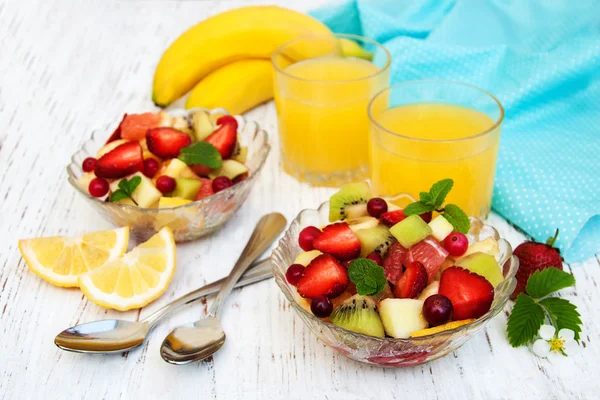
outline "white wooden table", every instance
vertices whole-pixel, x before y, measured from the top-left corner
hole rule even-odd
[[[65,328],[83,322],[112,317],[132,319],[143,317],[172,299],[227,274],[260,215],[279,210],[291,220],[301,208],[314,207],[327,199],[332,190],[310,188],[281,173],[273,104],[261,107],[248,115],[268,128],[275,149],[248,201],[226,227],[209,238],[178,246],[178,268],[170,288],[158,301],[139,311],[120,313],[105,310],[87,301],[80,291],[55,288],[28,271],[17,250],[17,238],[79,233],[111,227],[67,184],[65,168],[72,153],[88,138],[91,130],[130,112],[152,109],[150,86],[155,64],[169,43],[189,26],[218,11],[247,4],[278,3],[304,11],[319,5],[323,0],[272,1],[30,0],[0,0],[0,345],[0,399],[84,398],[89,399],[143,398],[298,399],[398,398],[479,399],[584,399],[599,398],[600,340],[599,257],[566,268],[577,278],[577,287],[562,294],[578,305],[585,321],[582,352],[555,365],[535,357],[526,348],[512,349],[505,338],[506,312],[500,314],[486,329],[450,356],[423,366],[396,370],[379,369],[350,361],[320,343],[296,317],[272,279],[234,292],[223,313],[223,324],[229,338],[223,349],[210,361],[178,367],[164,363],[157,352],[162,339],[175,325],[201,317],[207,303],[191,305],[159,325],[142,348],[120,356],[87,356],[59,351],[53,344],[54,335]],[[515,246],[524,238],[496,215],[490,219]]]

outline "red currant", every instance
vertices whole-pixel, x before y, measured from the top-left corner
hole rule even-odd
[[[383,264],[383,259],[381,255],[377,253],[373,252],[366,257],[366,258],[371,260],[375,262],[377,265],[382,266]]]
[[[163,175],[158,178],[156,182],[156,187],[162,194],[166,194],[173,191],[176,187],[176,183],[175,179],[169,176],[165,175]]]
[[[301,231],[299,235],[298,242],[300,247],[305,251],[310,251],[314,249],[313,242],[322,232],[317,228],[313,226],[308,226]]]
[[[299,282],[303,275],[305,267],[303,265],[299,264],[293,264],[287,269],[286,274],[286,278],[289,283],[294,286],[297,286]]]
[[[156,159],[152,158],[148,158],[144,160],[144,167],[143,174],[149,178],[153,178],[155,176],[159,169],[160,165]]]
[[[216,124],[217,122],[217,125],[231,124],[234,125],[236,130],[238,129],[238,123],[235,117],[234,117],[230,115],[226,115],[217,119]]]
[[[319,318],[325,318],[331,315],[333,310],[333,306],[330,300],[325,296],[318,296],[313,298],[311,302],[311,310],[313,314]]]
[[[213,191],[216,193],[226,189],[232,186],[233,186],[232,180],[229,178],[225,176],[219,176],[213,180],[212,185]]]
[[[95,178],[91,180],[91,181],[88,188],[89,192],[93,197],[97,197],[97,198],[105,196],[108,193],[109,189],[109,184],[105,179],[101,178]]]
[[[467,250],[469,245],[467,237],[463,234],[459,232],[451,232],[444,240],[444,248],[448,251],[450,255],[455,257],[462,256]]]
[[[87,157],[82,163],[82,170],[85,172],[90,172],[94,171],[96,164],[97,161],[96,158],[91,157]]]
[[[383,214],[387,212],[388,208],[387,202],[384,200],[380,198],[373,198],[368,201],[367,206],[367,210],[370,216],[375,217],[373,218],[378,218]]]
[[[436,326],[441,325],[447,322],[451,319],[453,312],[453,304],[446,296],[439,294],[435,294],[428,297],[424,302],[422,312],[425,319],[431,326]]]

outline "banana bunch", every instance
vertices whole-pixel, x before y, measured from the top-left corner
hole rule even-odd
[[[273,98],[273,88],[274,72],[270,58],[272,54],[280,45],[297,37],[313,34],[331,34],[330,30],[323,24],[310,16],[291,10],[275,6],[247,6],[218,14],[205,20],[190,28],[174,41],[161,57],[154,76],[152,98],[155,104],[161,107],[167,106],[191,90],[185,107],[224,108],[233,114],[241,114]],[[342,40],[340,46],[344,54],[365,57],[370,56],[356,43],[349,40]]]

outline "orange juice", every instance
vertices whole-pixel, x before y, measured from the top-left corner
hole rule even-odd
[[[419,192],[444,178],[452,178],[455,185],[445,202],[457,204],[469,215],[483,217],[489,212],[493,187],[493,182],[500,135],[500,128],[491,117],[480,111],[462,106],[442,103],[416,103],[380,110],[375,117],[377,123],[372,125],[372,140],[370,155],[371,179],[374,193],[390,195],[401,192],[407,192],[418,198]]]

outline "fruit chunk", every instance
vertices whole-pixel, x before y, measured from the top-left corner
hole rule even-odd
[[[380,317],[377,311],[376,303],[372,297],[367,296],[363,296],[356,294],[343,302],[337,307],[333,311],[330,317],[332,323],[345,329],[355,332],[371,336],[379,337],[383,338],[385,335],[384,328]]]
[[[437,240],[441,242],[454,230],[453,226],[441,215],[439,215],[429,223],[429,225],[432,231],[432,236]]]
[[[361,244],[361,251],[360,256],[365,257],[371,253],[375,253],[381,256],[386,254],[391,244],[395,241],[393,236],[389,232],[388,228],[382,225],[378,225],[372,228],[356,230],[355,233]]]
[[[146,140],[149,151],[156,156],[163,158],[176,158],[184,147],[190,146],[192,142],[190,136],[186,133],[172,128],[160,127],[148,130],[146,136]]]
[[[195,200],[198,193],[202,184],[202,182],[196,179],[184,178],[175,178],[176,184],[175,189],[171,193],[171,197],[177,197],[189,200]]]
[[[89,300],[102,307],[115,309],[121,311],[143,307],[160,296],[167,288],[173,276],[175,269],[175,244],[171,230],[163,227],[158,233],[123,256],[79,277],[78,281],[81,289]]]
[[[323,228],[321,235],[313,240],[313,245],[316,250],[333,255],[333,256],[342,261],[356,258],[360,254],[361,248],[361,244],[355,233],[349,228],[348,224],[343,222],[329,225]]]
[[[237,161],[229,159],[231,160],[224,160],[221,167],[212,171],[208,176],[213,179],[220,176],[225,176],[232,180],[241,175],[248,172],[248,167],[241,163]]]
[[[370,216],[377,218],[388,211],[388,204],[384,199],[380,198],[373,198],[368,201],[367,206],[367,210]]]
[[[215,128],[212,122],[209,117],[208,113],[203,110],[196,110],[192,115],[192,123],[194,131],[195,139],[197,141],[202,141],[209,136],[213,132]]]
[[[469,246],[468,239],[463,233],[457,232],[453,232],[446,237],[443,243],[445,248],[451,256],[455,257],[459,257],[465,254]]]
[[[331,314],[333,309],[333,305],[329,298],[325,296],[317,296],[311,300],[310,308],[312,313],[319,318],[327,318]]]
[[[286,279],[291,285],[296,286],[297,286],[299,282],[303,275],[305,267],[303,265],[299,264],[293,264],[287,269],[286,274]]]
[[[97,268],[121,256],[127,249],[129,237],[129,227],[124,227],[111,230],[93,232],[74,237],[56,236],[23,240],[19,240],[18,245],[19,250],[29,269],[43,279],[55,286],[68,287],[78,287],[78,275]]]
[[[322,254],[311,261],[309,265],[304,269],[304,274],[297,287],[299,293],[302,297],[311,298],[323,295],[329,297],[335,297],[343,292],[346,288],[349,282],[349,278],[346,269],[335,258],[328,254]]]
[[[200,178],[200,182],[202,182],[202,184],[197,194],[196,199],[197,200],[201,200],[214,194],[214,192],[212,186],[212,179]]]
[[[460,267],[451,267],[442,272],[440,279],[439,293],[449,298],[452,303],[454,308],[453,319],[458,320],[473,318],[479,318],[489,311],[494,297],[494,289],[490,282],[482,276],[468,271]]]
[[[349,218],[348,211],[348,207],[355,205],[365,205],[372,196],[371,190],[369,186],[366,182],[360,182],[358,183],[352,183],[344,185],[338,192],[331,196],[330,200],[329,221],[332,222]]]
[[[426,328],[428,325],[422,314],[423,301],[414,299],[393,299],[389,298],[382,300],[379,304],[379,312],[386,334],[395,338],[408,338],[412,332]]]
[[[123,122],[127,117],[128,114],[124,114],[124,116],[115,130],[107,140],[105,144],[105,146],[111,142],[119,140],[121,137],[121,127]],[[101,156],[99,155],[96,157],[98,158]]]
[[[322,254],[324,254],[317,250],[310,250],[312,251],[304,252],[299,254],[294,261],[294,264],[299,264],[305,266],[307,266],[313,259]]]
[[[417,215],[412,215],[393,226],[390,230],[392,234],[405,248],[409,248],[424,239],[432,233],[430,227]]]
[[[485,239],[474,243],[469,246],[467,250],[462,257],[464,257],[474,253],[479,252],[485,253],[495,257],[499,255],[500,252],[498,243],[493,237],[489,237]]]
[[[469,319],[452,321],[442,325],[430,328],[417,331],[411,333],[410,337],[420,337],[434,334],[445,331],[454,329],[467,324],[474,322],[476,320],[473,318]]]
[[[232,155],[234,151],[237,144],[237,131],[236,127],[232,124],[224,124],[219,127],[211,134],[204,140],[211,144],[218,150],[221,155],[223,160],[229,159]]]
[[[430,282],[433,281],[436,275],[448,256],[448,252],[434,239],[429,237],[410,248],[406,256],[405,262],[417,261],[423,264],[428,274],[428,278]]]
[[[95,171],[97,177],[113,179],[118,179],[139,171],[143,171],[144,166],[143,161],[142,148],[138,142],[127,142],[118,146],[102,156],[97,161]]]
[[[350,227],[355,232],[362,229],[367,229],[375,227],[379,225],[379,220],[375,218],[368,216],[358,217],[360,218],[347,219],[345,221]]]
[[[140,140],[144,139],[148,130],[158,126],[161,120],[161,116],[150,112],[138,114],[126,114],[120,125],[121,132],[119,136],[123,139],[132,141],[135,140]]]
[[[394,291],[394,295],[399,298],[416,298],[427,285],[428,281],[426,268],[420,263],[415,261],[405,265],[406,269],[398,281],[391,283],[395,283]]]
[[[213,179],[212,184],[212,188],[214,193],[217,193],[221,191],[229,188],[233,186],[233,183],[231,179],[225,176],[220,176],[218,177]]]
[[[103,197],[107,195],[109,190],[109,183],[105,179],[101,178],[93,178],[90,182],[88,188],[89,193],[94,197],[99,198]]]
[[[174,197],[161,197],[158,204],[158,208],[172,208],[177,207],[191,203],[191,201],[186,199]]]
[[[395,225],[405,219],[406,219],[403,209],[398,210],[390,211],[389,211],[381,215],[381,218],[380,216],[382,222],[389,227],[391,227]]]
[[[439,289],[439,281],[433,281],[422,291],[418,298],[420,300],[425,300],[429,297],[433,295],[438,293]]]
[[[484,277],[495,287],[505,279],[499,265],[494,257],[485,253],[477,252],[465,257],[460,258],[459,260],[455,262],[455,265],[459,266]]]
[[[317,228],[313,226],[308,226],[303,229],[300,233],[298,239],[298,243],[301,248],[305,251],[310,251],[314,249],[314,244],[313,246],[314,239],[321,235],[321,231]]]
[[[78,184],[83,190],[88,191],[90,183],[95,177],[96,176],[92,173],[87,172],[77,179]]]
[[[385,258],[383,262],[384,273],[388,281],[395,283],[399,280],[403,273],[403,266],[408,250],[402,246],[399,242],[396,242],[391,245]]]
[[[424,301],[423,308],[423,316],[431,326],[438,326],[447,323],[451,319],[453,312],[453,306],[450,300],[446,297],[440,294],[437,294],[430,296]]]
[[[243,164],[247,161],[248,149],[248,147],[244,146],[238,146],[238,147],[237,151],[233,154],[232,159],[239,162]]]
[[[134,176],[138,176],[141,178],[141,182],[136,189],[132,192],[132,197],[139,207],[147,208],[157,203],[160,199],[162,195],[160,191],[156,188],[150,179],[141,173],[139,172],[134,175],[127,178],[130,179]]]
[[[156,182],[156,187],[161,193],[166,195],[166,194],[171,192],[175,189],[176,185],[176,183],[175,179],[169,176],[165,175],[163,175],[158,178]]]

